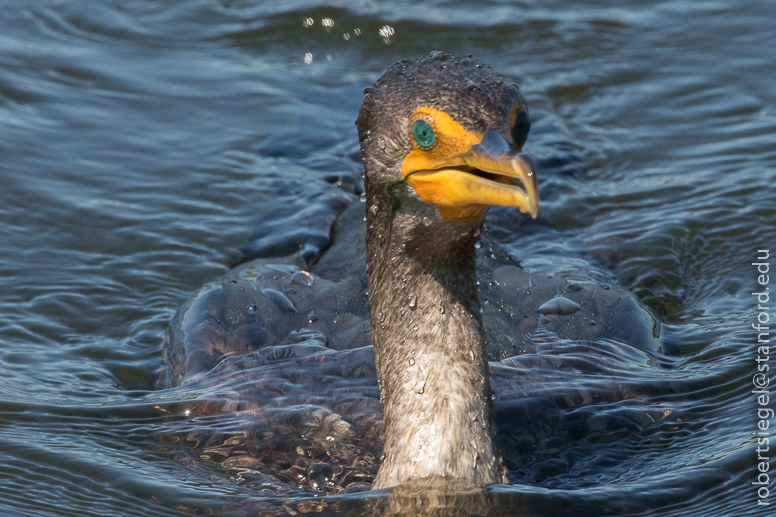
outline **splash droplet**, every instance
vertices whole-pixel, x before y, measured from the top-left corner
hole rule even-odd
[[[395,33],[395,29],[387,24],[378,30],[379,35],[383,38],[383,42],[387,45],[391,44],[391,39]]]

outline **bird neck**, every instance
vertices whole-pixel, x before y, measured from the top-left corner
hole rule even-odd
[[[408,483],[487,485],[504,481],[504,469],[497,449],[492,410],[491,391],[476,278],[474,246],[480,223],[448,223],[397,209],[391,200],[369,195],[367,207],[367,249],[369,281],[369,297],[374,351],[384,413],[384,461],[372,487],[383,488]]]

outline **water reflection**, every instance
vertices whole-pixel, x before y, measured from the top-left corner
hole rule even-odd
[[[386,2],[335,8],[315,2],[184,1],[174,4],[141,2],[32,2],[0,12],[0,287],[0,457],[0,513],[7,515],[94,515],[289,514],[313,510],[329,515],[408,511],[437,506],[439,513],[461,511],[477,515],[655,515],[720,517],[763,515],[751,503],[755,445],[752,439],[751,354],[751,254],[776,242],[776,209],[773,205],[773,49],[764,44],[775,37],[772,2],[626,2],[618,5],[506,2],[429,4]],[[239,259],[257,221],[257,240],[270,236],[271,221],[282,221],[280,233],[333,215],[336,201],[304,220],[288,209],[311,195],[359,194],[358,145],[352,124],[363,88],[393,61],[437,49],[476,55],[519,80],[531,107],[533,131],[527,145],[542,174],[543,220],[528,222],[494,211],[492,237],[518,254],[527,269],[630,288],[653,309],[661,323],[662,359],[605,342],[570,344],[494,367],[499,424],[510,438],[512,485],[494,486],[484,493],[415,495],[362,492],[331,495],[318,487],[348,473],[304,468],[305,480],[272,485],[271,497],[246,480],[256,467],[224,462],[216,451],[204,460],[185,441],[237,448],[236,416],[185,416],[185,410],[233,402],[228,389],[250,382],[238,376],[191,390],[153,391],[160,340],[177,306]],[[294,397],[294,358],[277,357],[257,371],[292,391],[277,398]],[[329,372],[335,381],[327,394],[354,382],[368,407],[380,407],[369,376],[356,379]],[[501,382],[500,371],[527,376],[520,387]],[[316,413],[298,409],[288,426],[295,429]],[[283,439],[292,458],[299,435]],[[391,45],[384,44],[380,29],[394,28]],[[328,17],[335,23],[328,33],[320,21]],[[314,251],[322,242],[300,241]],[[264,419],[282,416],[265,409]]]

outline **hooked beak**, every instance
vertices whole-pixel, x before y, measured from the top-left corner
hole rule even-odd
[[[513,206],[536,219],[539,198],[535,167],[529,155],[515,151],[498,131],[490,130],[484,134],[480,141],[472,145],[462,153],[452,157],[437,157],[410,152],[402,164],[402,174],[424,202],[437,205],[441,215],[445,220],[461,222],[475,221],[490,206]]]

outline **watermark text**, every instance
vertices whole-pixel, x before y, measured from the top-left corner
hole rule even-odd
[[[751,323],[756,337],[756,372],[752,379],[753,388],[752,393],[755,397],[757,414],[756,429],[753,434],[756,438],[756,479],[752,483],[756,491],[758,506],[769,506],[770,474],[770,422],[774,417],[774,411],[770,406],[770,379],[769,350],[771,330],[770,323],[770,293],[769,262],[770,254],[769,250],[758,250],[757,261],[751,264],[757,269],[757,292],[751,293],[756,299],[756,322]]]

